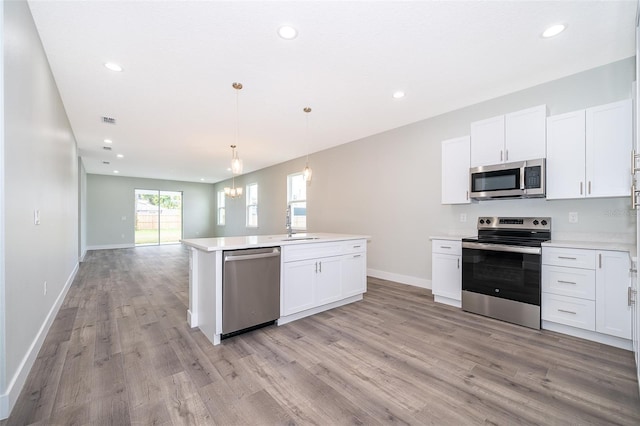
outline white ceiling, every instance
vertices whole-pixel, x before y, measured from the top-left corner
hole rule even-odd
[[[240,131],[238,145],[245,173],[381,132],[514,91],[634,55],[635,1],[412,1],[340,1],[252,2],[230,1],[28,1],[88,173],[133,176],[213,183],[230,177],[230,144],[235,141],[236,91],[230,86],[235,80],[245,85],[239,96]],[[568,24],[566,32],[547,40],[539,35],[548,25],[560,22]],[[291,41],[280,39],[276,29],[286,23],[298,28],[299,36]],[[119,63],[125,70],[119,74],[102,67],[108,60]],[[309,139],[305,129],[305,106],[311,106]],[[101,116],[115,117],[116,125],[102,124]],[[103,150],[105,137],[113,140],[111,152]],[[405,99],[391,98],[395,90],[406,91]]]

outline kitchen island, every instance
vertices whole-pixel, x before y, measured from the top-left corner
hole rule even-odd
[[[278,247],[282,250],[280,269],[280,316],[276,324],[281,325],[314,314],[360,300],[366,291],[366,253],[368,236],[324,233],[276,235],[187,239],[180,241],[190,248],[189,265],[189,307],[186,318],[191,327],[198,327],[215,346],[221,342],[222,325],[223,251],[270,247]]]

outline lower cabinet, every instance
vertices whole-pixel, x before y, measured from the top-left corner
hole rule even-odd
[[[283,251],[283,268],[281,316],[285,317],[333,303],[337,303],[343,300],[366,292],[366,240],[355,240],[331,245],[319,242],[314,249],[311,244],[296,246],[284,246]]]
[[[630,260],[628,252],[548,247],[542,247],[542,312],[543,328],[554,329],[555,325],[567,326],[593,333],[581,334],[576,330],[575,335],[599,341],[601,336],[610,336],[626,340],[631,340],[631,308],[628,296],[630,283]],[[571,334],[571,329],[563,330]],[[612,343],[605,339],[604,343]]]
[[[447,304],[452,306],[461,307],[462,266],[461,263],[461,241],[449,240],[442,240],[434,239],[432,242],[432,291],[435,302]]]

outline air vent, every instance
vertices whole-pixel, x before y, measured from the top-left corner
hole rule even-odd
[[[102,164],[107,165],[111,164],[110,163],[109,161],[102,161]]]
[[[102,122],[108,124],[116,124],[116,120],[115,118],[103,116],[104,117],[101,117]]]
[[[103,146],[103,150],[112,151],[112,147],[108,146]]]

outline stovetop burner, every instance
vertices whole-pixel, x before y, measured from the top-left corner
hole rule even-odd
[[[499,217],[478,217],[478,237],[474,238],[464,238],[462,242],[474,242],[490,244],[497,244],[517,246],[540,247],[542,242],[551,239],[551,218],[547,217],[538,218],[534,217],[525,217],[521,218],[507,217],[503,218]]]

